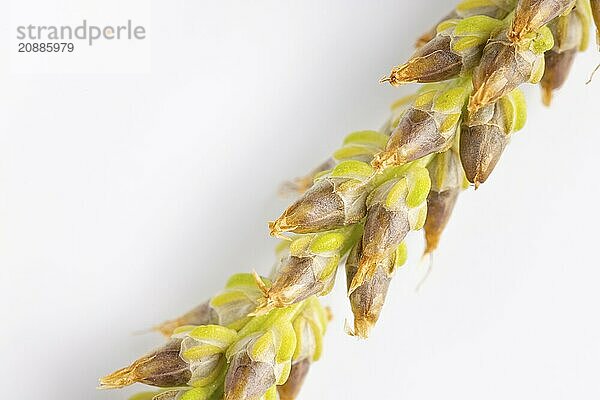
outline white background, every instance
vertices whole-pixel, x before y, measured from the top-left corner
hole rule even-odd
[[[450,10],[453,0],[394,1],[176,1],[140,3],[139,14],[152,16],[148,37],[152,60],[138,73],[19,73],[9,65],[17,48],[8,44],[15,33],[5,2],[0,6],[2,51],[0,90],[0,384],[5,399],[123,399],[141,387],[118,392],[96,391],[98,377],[126,364],[162,341],[156,334],[133,334],[193,307],[219,289],[230,274],[255,268],[266,273],[272,264],[274,240],[267,237],[266,221],[275,218],[289,200],[276,197],[278,183],[303,173],[327,157],[351,130],[378,128],[386,116],[389,103],[414,88],[395,89],[377,84],[378,78],[411,54],[413,39]],[[463,194],[435,258],[434,270],[420,293],[414,290],[425,268],[418,263],[423,241],[416,233],[410,238],[411,260],[393,281],[383,315],[371,339],[363,343],[345,335],[342,326],[349,313],[340,276],[336,290],[324,300],[334,311],[322,360],[313,366],[301,399],[337,399],[395,398],[417,400],[600,399],[600,353],[598,233],[598,113],[600,81],[583,85],[600,56],[592,49],[577,59],[571,78],[549,110],[540,105],[538,87],[528,87],[529,123],[515,137],[490,180],[477,191]],[[18,0],[20,12],[50,4],[67,13],[75,2]],[[91,6],[78,17],[92,19],[97,9],[119,8],[117,0],[85,1]]]

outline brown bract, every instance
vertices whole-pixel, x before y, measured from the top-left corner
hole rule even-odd
[[[501,102],[497,102],[486,106],[469,115],[468,119],[462,124],[460,139],[460,156],[467,180],[472,183],[474,183],[476,188],[482,183],[486,181],[496,165],[509,140],[504,114]]]
[[[554,47],[545,53],[545,70],[540,84],[542,88],[542,99],[545,105],[549,106],[551,102],[553,91],[559,89],[565,83],[570,71],[577,52],[581,50],[585,45],[584,37],[587,36],[584,31],[587,27],[585,10],[575,9],[567,15],[559,17],[551,22],[549,26],[554,38]]]
[[[179,356],[181,347],[182,339],[173,339],[164,346],[142,357],[134,362],[129,366],[116,371],[100,379],[100,388],[121,388],[136,383],[142,383],[153,386],[162,387],[170,387],[185,386],[191,378],[192,374],[187,363]]]
[[[325,230],[329,230],[343,225],[345,220],[344,209],[344,203],[340,195],[336,193],[334,181],[326,180],[320,180],[313,185],[309,190],[290,206],[283,213],[277,220],[269,224],[271,235],[277,236],[284,232],[307,233]]]
[[[369,207],[363,233],[362,242],[362,249],[358,263],[358,268],[349,286],[349,293],[353,292],[367,280],[372,278],[377,271],[378,263],[391,255],[402,242],[410,230],[410,226],[408,212],[408,208],[396,211],[387,209],[383,204],[378,202]]]
[[[472,112],[497,100],[523,84],[529,81],[538,61],[538,57],[528,49],[521,49],[519,45],[512,42],[506,37],[506,31],[502,31],[490,40],[484,50],[480,63],[473,72],[473,80],[474,92],[470,99],[468,109]]]
[[[357,185],[348,178],[325,177],[317,181],[309,190],[290,206],[283,213],[276,221],[269,223],[270,232],[272,236],[281,237],[283,232],[304,233],[312,233],[331,230],[355,223],[362,219],[366,210],[364,203],[368,192],[363,186]]]
[[[363,249],[361,253],[361,264],[368,260],[379,260],[390,255],[393,250],[402,242],[410,230],[408,215],[408,210],[394,211],[389,210],[382,204],[378,203],[370,207],[365,224],[363,236],[362,240],[363,244]]]
[[[311,362],[309,358],[305,358],[293,362],[291,368],[287,381],[283,385],[277,386],[277,392],[278,390],[280,400],[294,400],[298,395],[311,366]]]
[[[444,35],[437,35],[426,44],[418,49],[405,64],[394,68],[389,77],[382,79],[382,83],[386,81],[395,86],[400,86],[401,84],[414,82],[423,83],[437,82],[450,79],[456,77],[461,72],[463,65],[461,56],[452,51],[451,46],[451,37]]]
[[[362,243],[359,241],[350,254],[346,263],[346,271],[347,287],[349,291],[349,298],[354,318],[354,330],[350,334],[363,338],[367,338],[372,328],[376,323],[379,318],[393,274],[394,264],[394,256],[387,257],[376,263],[375,270],[371,277],[366,278],[359,286],[352,288],[352,283],[359,269],[360,260],[362,255]]]
[[[321,257],[317,256],[307,257],[299,257],[290,255],[285,258],[275,276],[272,286],[265,291],[265,299],[262,304],[258,307],[259,311],[267,311],[275,307],[284,307],[301,301],[313,295],[318,294],[324,289],[326,283],[319,280],[315,273],[315,263],[324,262]]]
[[[563,14],[572,9],[575,4],[576,0],[519,0],[515,12],[510,31],[508,33],[508,39],[513,42],[518,42],[522,40],[524,36],[541,28],[555,18]]]
[[[542,89],[542,97],[543,103],[547,106],[551,105],[553,91],[561,88],[567,79],[577,53],[577,49],[573,49],[559,53],[552,50],[545,53],[545,70],[543,78],[540,82]]]
[[[261,278],[255,273],[255,279],[258,285],[263,292],[264,297],[258,301],[258,305],[252,315],[262,315],[275,308],[285,307],[302,301],[313,295],[323,295],[328,293],[331,289],[335,280],[335,275],[340,255],[322,255],[305,252],[302,256],[288,255],[281,260],[274,277],[272,285],[268,287],[263,283]],[[324,271],[330,266],[327,276],[323,276]]]
[[[414,108],[410,108],[403,117],[397,127],[393,132],[387,145],[385,150],[376,156],[372,163],[373,167],[377,170],[381,170],[392,165],[398,165],[410,162],[429,154],[443,150],[450,144],[452,139],[442,135],[432,112],[425,111]]]
[[[261,398],[269,388],[275,384],[276,380],[275,374],[272,365],[264,362],[255,361],[249,356],[245,350],[243,350],[233,356],[230,362],[225,380],[224,396],[224,400],[253,400]]]
[[[455,188],[442,191],[441,192],[431,191],[428,196],[427,203],[427,217],[424,227],[426,243],[424,254],[428,254],[437,249],[441,236],[450,218],[457,199],[460,192],[460,188]]]
[[[426,243],[424,254],[432,253],[438,246],[441,235],[449,220],[458,196],[462,188],[464,180],[464,175],[458,154],[452,148],[448,151],[437,155],[427,167],[430,175],[431,183],[431,189],[428,195],[427,202],[427,215],[424,227]]]

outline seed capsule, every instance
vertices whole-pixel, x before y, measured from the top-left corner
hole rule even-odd
[[[394,68],[388,78],[384,79],[394,86],[412,82],[426,83],[437,82],[454,78],[460,74],[473,68],[478,62],[485,44],[492,33],[502,27],[503,21],[485,16],[478,15],[464,19],[453,19],[442,22],[437,29],[437,35],[430,41],[416,51],[406,64]]]
[[[363,218],[366,210],[364,202],[368,193],[368,181],[374,172],[369,164],[358,161],[344,161],[338,165],[330,172],[322,177],[318,178],[314,185],[304,195],[288,208],[284,212],[277,220],[269,224],[272,236],[281,236],[282,232],[311,233],[330,230],[356,223]]]
[[[410,162],[430,154],[443,151],[450,147],[460,121],[463,107],[472,89],[470,79],[462,78],[446,83],[426,85],[419,91],[419,95],[414,102],[413,106],[404,114],[397,127],[392,134],[384,151],[376,155],[372,163],[373,167],[379,171],[393,165],[399,165]]]
[[[363,338],[367,338],[371,329],[376,323],[379,318],[387,293],[389,285],[393,276],[395,269],[403,264],[406,259],[406,247],[403,243],[391,255],[376,263],[375,271],[372,277],[366,280],[349,294],[349,298],[354,318],[354,329],[350,334]],[[358,271],[360,259],[362,255],[362,242],[359,241],[352,250],[346,262],[346,270],[347,286],[349,290]]]
[[[349,227],[334,231],[310,235],[300,236],[291,242],[288,254],[282,258],[271,287],[264,287],[264,297],[256,311],[260,314],[270,310],[275,307],[279,308],[297,303],[313,295],[325,295],[330,291],[333,285],[338,265],[341,258],[350,248],[360,233],[360,227]]]
[[[486,105],[493,103],[525,82],[536,83],[541,80],[544,70],[544,52],[553,47],[554,43],[552,33],[547,27],[543,27],[536,33],[532,34],[518,43],[513,43],[508,39],[506,30],[501,31],[490,39],[484,50],[481,62],[475,69],[473,75],[474,92],[470,99],[468,110],[472,112]]]
[[[442,153],[438,154],[427,167],[429,172],[432,184],[427,200],[427,216],[424,227],[426,243],[424,254],[428,254],[432,252],[437,248],[441,235],[449,220],[458,196],[463,187],[465,179],[464,175],[458,154],[452,149]]]
[[[180,351],[182,339],[173,339],[164,346],[144,356],[137,360],[129,366],[116,371],[100,379],[100,388],[121,388],[136,383],[142,383],[153,386],[162,387],[168,387],[185,386],[191,378],[192,373],[187,362],[180,357]]]
[[[542,88],[543,101],[545,105],[550,105],[553,90],[557,90],[563,85],[567,78],[573,63],[576,52],[585,50],[589,39],[588,34],[590,22],[589,15],[583,6],[574,9],[568,15],[562,16],[552,21],[549,25],[554,37],[554,47],[545,53],[545,71],[540,84]]]
[[[362,251],[360,257],[358,269],[349,287],[349,294],[363,284],[365,280],[372,278],[377,270],[378,263],[391,255],[402,242],[409,231],[421,229],[425,221],[427,210],[426,198],[429,192],[431,183],[427,169],[414,165],[402,178],[392,179],[382,184],[371,193],[367,201],[368,211],[362,239]]]
[[[515,90],[495,103],[487,105],[474,112],[469,113],[468,118],[462,126],[460,138],[460,158],[468,181],[475,184],[476,188],[487,179],[493,170],[509,140],[510,133],[519,130],[524,126],[526,119],[526,108],[524,96],[520,90]]]
[[[524,39],[527,35],[538,30],[555,18],[570,11],[575,4],[576,0],[519,0],[515,12],[514,18],[510,30],[507,35],[508,39],[513,42],[519,42]]]

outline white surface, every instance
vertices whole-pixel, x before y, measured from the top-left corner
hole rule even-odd
[[[193,307],[218,289],[232,272],[256,269],[266,272],[271,264],[273,240],[267,237],[266,221],[277,216],[287,203],[275,195],[278,183],[307,171],[326,157],[350,130],[376,128],[387,114],[387,104],[412,88],[392,89],[376,82],[392,66],[409,56],[414,38],[449,10],[454,1],[201,1],[152,2],[150,74],[16,74],[0,62],[0,379],[3,399],[122,399],[142,386],[119,392],[95,391],[98,377],[122,366],[161,341],[158,336],[132,334]],[[538,88],[528,88],[529,120],[526,129],[516,135],[488,184],[462,195],[435,259],[434,271],[420,293],[413,291],[424,269],[417,264],[422,238],[412,235],[410,264],[395,277],[381,321],[369,342],[358,342],[343,333],[343,320],[348,314],[341,275],[335,292],[324,300],[336,313],[327,336],[324,356],[310,374],[301,399],[335,399],[396,398],[416,400],[453,399],[600,399],[600,338],[597,246],[598,208],[598,111],[600,83],[583,84],[600,57],[592,50],[578,57],[571,78],[549,111],[540,105]],[[3,2],[1,41],[11,35]],[[18,0],[33,9],[47,1]],[[95,5],[117,3],[101,0],[85,2]],[[3,45],[5,60],[14,49]],[[73,2],[52,0],[59,7]]]

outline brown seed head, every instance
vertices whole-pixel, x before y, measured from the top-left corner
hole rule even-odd
[[[280,400],[294,400],[298,395],[311,366],[311,362],[309,358],[305,358],[293,362],[289,376],[285,384],[276,387],[279,394]]]

